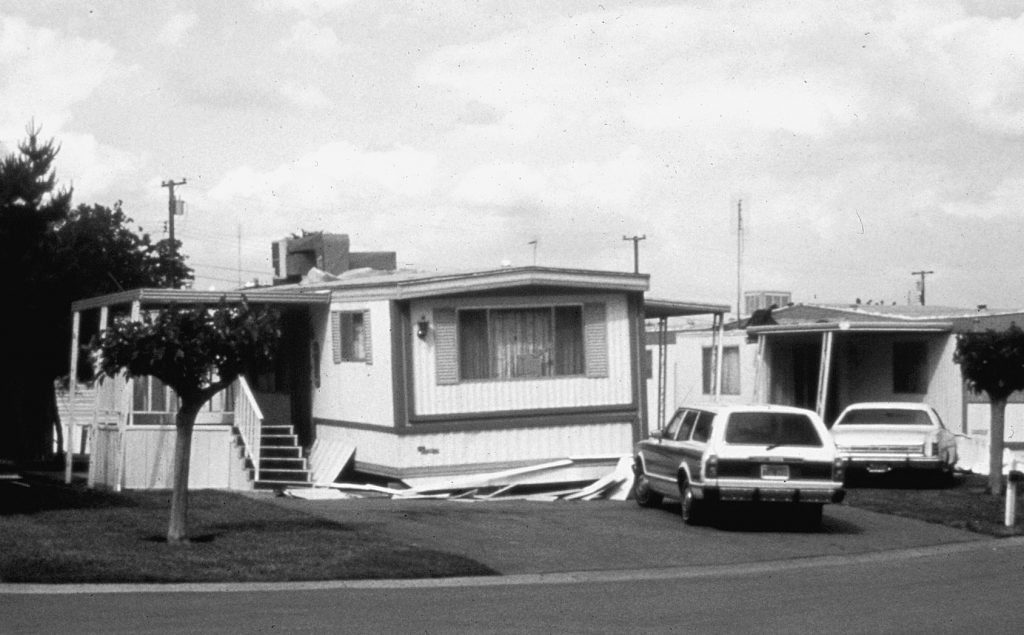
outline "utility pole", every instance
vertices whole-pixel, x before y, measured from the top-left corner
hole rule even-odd
[[[174,242],[175,240],[175,229],[174,224],[176,212],[177,202],[174,188],[179,185],[185,185],[187,180],[183,177],[180,181],[168,180],[162,182],[160,186],[169,188],[168,215],[169,213],[168,224],[168,228],[172,251],[176,251]]]
[[[925,286],[926,276],[934,273],[934,271],[923,271],[918,271],[912,272],[912,275],[920,276],[920,280],[919,284],[920,292],[919,297],[921,306],[924,306],[926,303]]]
[[[743,235],[742,199],[739,199],[737,205],[737,288],[736,317],[738,322],[742,317],[742,265]]]
[[[623,241],[632,241],[634,249],[634,273],[639,273],[639,241],[646,240],[646,235],[640,236],[635,235],[633,236],[623,236]]]

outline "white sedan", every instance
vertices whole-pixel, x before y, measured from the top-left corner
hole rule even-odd
[[[934,408],[922,403],[880,402],[852,404],[844,410],[831,429],[839,454],[847,460],[849,468],[863,468],[869,473],[886,473],[896,469],[929,470],[946,477],[951,475],[957,460],[955,436],[945,427]]]

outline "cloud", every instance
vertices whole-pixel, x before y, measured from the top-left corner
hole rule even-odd
[[[61,148],[57,164],[58,179],[65,184],[64,175],[69,174],[75,176],[65,183],[74,186],[74,204],[93,202],[110,205],[118,198],[124,195],[122,183],[136,178],[145,159],[132,153],[101,144],[92,134],[65,132],[60,135]]]
[[[53,134],[59,132],[70,118],[73,106],[86,101],[103,82],[124,71],[116,62],[116,51],[106,43],[77,37],[69,37],[53,29],[36,27],[21,19],[0,16],[0,94],[4,95],[0,103],[0,138],[23,137],[25,125],[31,120],[44,127],[44,133]]]
[[[363,150],[345,142],[331,142],[293,162],[267,171],[260,171],[247,167],[237,168],[228,173],[210,192],[212,198],[222,200],[238,197],[257,198],[273,204],[282,203],[295,207],[323,211],[354,204],[379,206],[390,200],[428,196],[434,187],[436,158],[432,155],[406,146],[388,150]]]
[[[327,107],[331,102],[323,92],[319,86],[311,85],[300,85],[290,82],[281,86],[278,90],[283,97],[292,104],[304,109],[315,109]]]
[[[353,4],[354,0],[259,0],[257,7],[262,11],[273,12],[297,13],[302,15],[314,17],[326,15],[344,9]]]
[[[327,25],[309,20],[303,20],[293,25],[288,37],[279,42],[277,49],[281,51],[291,51],[296,50],[310,53],[322,59],[328,59],[335,58],[342,54],[344,48],[333,29]]]
[[[174,14],[161,29],[157,37],[158,41],[165,44],[175,46],[182,44],[183,40],[196,24],[198,20],[198,15],[194,12]]]

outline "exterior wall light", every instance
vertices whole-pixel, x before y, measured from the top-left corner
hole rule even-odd
[[[420,319],[417,323],[417,328],[416,335],[421,339],[425,339],[429,332],[430,328],[430,324],[425,315],[420,317]]]

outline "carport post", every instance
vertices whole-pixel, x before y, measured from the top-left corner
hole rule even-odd
[[[73,439],[75,429],[74,402],[77,389],[77,370],[80,327],[80,311],[73,312],[71,341],[69,381],[69,403],[65,437],[65,483],[69,485],[72,481]]]
[[[830,331],[825,331],[822,335],[822,346],[819,370],[817,404],[816,410],[818,415],[824,419],[828,396],[828,387],[831,370],[833,338],[833,333]]]

